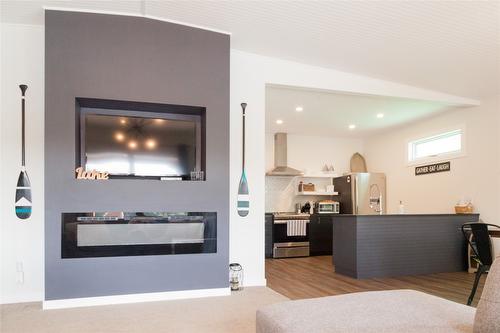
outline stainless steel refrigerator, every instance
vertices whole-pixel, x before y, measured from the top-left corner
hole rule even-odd
[[[334,178],[333,183],[336,192],[339,192],[338,200],[340,203],[340,214],[373,215],[382,214],[386,214],[386,177],[384,173],[351,173],[340,177]]]

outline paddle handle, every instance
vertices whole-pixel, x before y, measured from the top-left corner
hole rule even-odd
[[[22,105],[22,167],[26,166],[25,165],[25,93],[28,87],[27,85],[23,84],[19,86],[21,90],[22,96],[21,107]]]
[[[245,168],[245,111],[247,104],[248,103],[241,103],[242,111],[242,116],[243,114],[242,121],[242,170],[246,169]]]

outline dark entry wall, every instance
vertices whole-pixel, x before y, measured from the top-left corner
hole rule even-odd
[[[46,12],[45,63],[45,300],[70,298],[228,287],[229,207],[229,73],[230,39],[228,35],[140,17],[56,11]],[[77,130],[75,124],[75,101],[76,97],[199,106],[206,108],[206,182],[194,182],[117,179],[105,181],[77,181],[74,176]],[[66,212],[88,212],[93,211],[188,211],[217,213],[217,253],[66,259],[61,259],[61,213]]]

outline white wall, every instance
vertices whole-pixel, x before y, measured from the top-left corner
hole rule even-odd
[[[325,164],[333,166],[336,174],[342,174],[350,170],[350,158],[355,152],[363,153],[363,140],[359,138],[314,136],[288,134],[288,165],[302,171],[306,174],[321,174]],[[292,177],[266,177],[265,190],[265,208],[266,212],[287,211],[293,211],[296,203],[304,203],[311,200],[314,201],[325,199],[325,197],[311,197],[295,196],[296,179]],[[266,133],[266,170],[269,171],[274,167],[274,134],[270,133]],[[325,188],[327,184],[331,183],[331,179],[312,178],[304,179],[305,182],[312,182],[319,188]]]
[[[341,174],[350,170],[350,158],[356,152],[363,153],[363,140],[360,138],[336,137],[332,136],[331,137],[306,135],[287,134],[288,142],[288,164],[292,167],[301,170],[306,173],[320,173],[325,164],[334,166],[335,172]],[[274,167],[274,133],[266,133],[265,149],[266,151],[266,170],[269,171]]]
[[[43,156],[44,120],[44,30],[42,26],[13,25],[1,24],[1,102],[0,153],[2,169],[0,173],[1,185],[0,217],[1,253],[1,286],[0,303],[19,302],[41,300],[43,296],[44,276],[43,266],[44,260],[43,240],[44,236],[43,218],[44,196],[44,161]],[[21,127],[20,90],[18,86],[23,83],[27,84],[26,137],[26,165],[33,189],[33,216],[28,220],[19,220],[15,215],[14,208],[15,190],[21,163]],[[24,272],[24,283],[19,283],[21,273],[17,272],[17,267],[20,263]]]
[[[492,223],[499,223],[499,186],[500,182],[499,151],[499,109],[498,100],[492,99],[483,101],[481,106],[453,110],[433,118],[409,125],[403,128],[392,130],[380,135],[368,138],[365,144],[365,157],[370,170],[387,173],[387,179],[388,213],[397,213],[400,199],[404,202],[407,213],[453,213],[455,204],[464,196],[472,198],[477,210],[485,221]],[[451,172],[414,176],[415,166],[407,166],[407,141],[442,131],[465,124],[465,140],[466,156],[451,160]]]
[[[44,54],[44,27],[2,24],[1,101],[1,200],[0,204],[1,210],[1,295],[0,303],[43,300],[43,193],[43,166]],[[246,285],[265,285],[264,264],[264,243],[265,143],[265,84],[269,83],[350,92],[385,95],[448,102],[453,104],[472,103],[476,101],[390,82],[302,64],[270,58],[233,50],[231,54],[231,163],[230,168],[231,186],[229,199],[232,207],[230,237],[230,260],[240,262],[244,267]],[[27,168],[31,178],[33,188],[34,212],[30,221],[20,222],[14,217],[14,193],[20,161],[20,151],[19,102],[19,83],[27,83],[30,87],[28,91],[27,136]],[[237,187],[241,170],[241,112],[239,104],[247,101],[247,168],[251,200],[251,209],[248,218],[240,218],[236,212]],[[23,262],[25,280],[23,284],[17,284],[16,262]]]

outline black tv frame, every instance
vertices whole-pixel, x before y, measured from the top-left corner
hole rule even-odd
[[[75,121],[76,125],[75,169],[81,166],[85,168],[86,163],[85,158],[85,116],[89,114],[149,118],[157,118],[169,120],[185,120],[194,121],[197,127],[196,140],[196,169],[204,171],[205,176],[204,181],[207,177],[206,162],[205,164],[206,156],[205,152],[206,148],[205,141],[206,107],[141,102],[88,98],[76,97],[75,102],[76,117]],[[161,180],[168,179],[168,176],[143,176],[110,174],[109,179],[144,179]],[[183,180],[190,180],[183,177]]]

